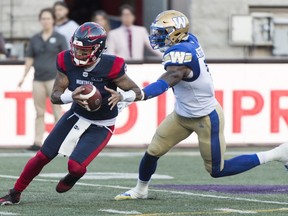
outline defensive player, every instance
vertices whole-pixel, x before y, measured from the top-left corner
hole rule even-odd
[[[166,117],[157,129],[147,150],[140,163],[139,170],[139,178],[136,187],[126,192],[115,197],[116,200],[133,199],[145,199],[148,195],[148,185],[152,175],[156,171],[157,160],[171,149],[175,145],[186,138],[194,132],[198,135],[199,146],[201,155],[204,161],[205,167],[212,177],[221,177],[233,175],[244,172],[264,163],[275,160],[288,163],[288,143],[282,145],[272,150],[249,155],[242,155],[228,160],[224,160],[224,154],[226,147],[223,131],[224,127],[224,118],[222,110],[215,97],[212,79],[205,61],[205,55],[196,37],[188,32],[189,25],[188,20],[184,14],[174,10],[168,10],[159,14],[151,25],[150,42],[152,48],[159,49],[164,53],[163,62],[166,72],[155,82],[149,85],[143,89],[144,95],[144,99],[149,99],[158,96],[170,88],[172,88],[176,99],[174,111]],[[109,91],[113,94],[109,100],[113,107],[121,98],[119,94],[113,90]]]
[[[106,145],[111,137],[114,129],[115,119],[118,113],[117,107],[110,108],[107,101],[111,94],[105,90],[105,86],[115,90],[118,87],[123,90],[122,95],[123,101],[133,101],[141,98],[141,91],[137,85],[125,74],[126,65],[123,59],[116,56],[102,54],[105,48],[106,38],[106,32],[101,26],[95,23],[89,22],[78,27],[71,39],[71,50],[67,50],[58,54],[57,61],[58,74],[54,85],[51,100],[55,104],[64,104],[73,102],[72,106],[62,117],[48,136],[42,147],[33,158],[29,160],[20,176],[15,183],[14,188],[10,190],[8,194],[0,199],[0,205],[17,204],[20,202],[20,195],[35,177],[39,174],[43,167],[51,161],[58,153],[59,149],[64,154],[69,156],[68,165],[68,173],[64,178],[60,180],[56,188],[57,192],[62,193],[68,191],[85,173],[87,167],[90,163]],[[87,101],[81,94],[84,89],[81,85],[88,83],[93,84],[101,92],[102,98],[102,105],[97,111],[91,112],[86,109]]]

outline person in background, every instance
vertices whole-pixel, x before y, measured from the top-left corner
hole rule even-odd
[[[53,6],[53,10],[55,15],[56,20],[55,21],[55,31],[65,36],[67,42],[67,46],[69,46],[70,42],[70,40],[74,32],[78,27],[79,26],[75,21],[68,19],[69,9],[66,3],[62,1],[56,1]]]
[[[106,12],[102,10],[98,10],[93,13],[91,21],[99,24],[104,28],[107,34],[108,34],[111,28],[110,27],[110,23]]]
[[[144,48],[146,47],[149,51],[158,56],[163,57],[159,51],[154,51],[149,44],[148,33],[145,27],[133,25],[135,18],[134,8],[129,5],[123,5],[120,9],[120,13],[122,25],[120,27],[110,31],[107,40],[108,45],[107,46],[107,53],[112,54],[118,55],[127,60],[133,60],[144,61]]]
[[[0,33],[0,58],[1,60],[3,56],[5,59],[6,55],[5,42],[3,35]]]
[[[42,26],[42,31],[36,34],[31,38],[26,55],[25,64],[24,74],[23,78],[22,78],[17,86],[21,87],[26,77],[32,66],[34,66],[35,74],[34,72],[33,89],[33,94],[34,104],[36,112],[35,127],[35,134],[34,143],[28,150],[36,151],[40,149],[40,148],[45,130],[45,126],[44,117],[46,109],[46,98],[50,96],[52,92],[53,85],[55,80],[57,71],[55,61],[57,54],[63,50],[68,49],[67,44],[64,36],[54,31],[54,14],[52,8],[45,8],[40,11],[39,16],[39,20]],[[62,114],[61,106],[57,105],[52,105],[53,111],[56,123],[59,120]]]

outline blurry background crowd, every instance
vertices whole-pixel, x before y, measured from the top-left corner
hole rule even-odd
[[[288,1],[286,0],[208,0],[161,0],[157,1],[151,0],[99,0],[95,1],[85,0],[64,0],[62,1],[66,5],[69,12],[68,18],[73,21],[78,25],[88,21],[96,21],[104,25],[109,35],[111,33],[110,45],[111,49],[107,51],[126,57],[126,60],[147,61],[155,59],[159,60],[159,54],[151,51],[149,47],[148,40],[137,39],[138,36],[132,36],[132,40],[137,41],[137,46],[132,44],[132,51],[129,51],[129,42],[121,42],[127,44],[126,52],[122,46],[118,48],[113,39],[116,33],[112,31],[126,24],[122,22],[130,22],[136,26],[143,26],[148,34],[150,24],[158,13],[164,10],[171,9],[178,10],[186,14],[191,24],[190,31],[198,36],[203,47],[206,51],[206,55],[208,59],[227,59],[266,58],[273,59],[286,58],[288,55]],[[38,32],[41,27],[37,18],[41,9],[51,7],[55,4],[55,0],[36,1],[30,0],[0,0],[0,58],[2,62],[8,60],[19,61],[23,61],[25,56],[25,49],[31,36]],[[124,4],[132,7],[122,13],[121,8]],[[64,23],[57,23],[57,15],[56,18],[56,29]],[[129,32],[121,32],[129,36]],[[118,45],[121,44],[118,40]]]

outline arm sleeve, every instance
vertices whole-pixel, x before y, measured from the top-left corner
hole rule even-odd
[[[64,61],[65,51],[60,52],[57,56],[56,61],[56,67],[58,71],[63,73],[66,74],[66,66]]]
[[[150,84],[143,89],[144,94],[145,92],[144,100],[146,100],[157,96],[160,95],[169,89],[169,86],[167,82],[163,80],[160,79],[155,82]]]
[[[127,68],[126,68],[127,66],[123,58],[117,57],[116,56],[112,67],[110,72],[108,76],[109,76],[109,78],[113,79],[123,76],[126,72]]]

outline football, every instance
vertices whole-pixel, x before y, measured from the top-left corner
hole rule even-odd
[[[98,89],[93,85],[91,84],[86,84],[81,86],[85,88],[80,95],[82,97],[86,100],[87,100],[88,104],[87,110],[90,111],[94,111],[98,110],[101,106],[102,102],[102,96]]]

